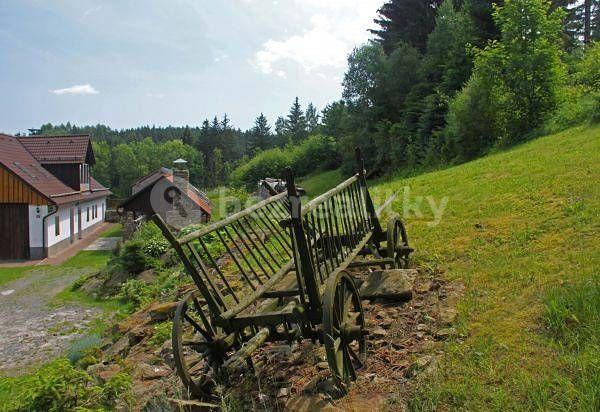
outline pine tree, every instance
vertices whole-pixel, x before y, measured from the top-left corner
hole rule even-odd
[[[313,134],[317,129],[319,122],[319,115],[315,106],[311,103],[309,103],[306,110],[305,115],[307,127],[308,134]]]
[[[266,118],[262,112],[255,120],[255,124],[250,133],[248,144],[248,150],[251,155],[255,155],[259,151],[268,149],[271,144],[271,133],[267,118]]]
[[[427,37],[434,27],[435,23],[436,8],[442,3],[442,0],[388,0],[378,11],[378,18],[374,20],[381,28],[369,31],[377,36],[377,41],[383,45],[384,49],[387,54],[391,53],[396,47],[398,43],[402,41],[422,52],[425,50]]]
[[[307,137],[307,128],[306,119],[302,110],[298,97],[296,97],[294,102],[290,110],[287,121],[287,131],[293,143],[297,143]]]
[[[279,116],[275,123],[275,142],[277,146],[283,147],[289,140],[287,132],[288,130],[288,124],[286,118]]]
[[[182,135],[182,139],[183,143],[188,144],[186,145],[194,146],[194,138],[189,127],[190,126],[186,126],[184,130]]]

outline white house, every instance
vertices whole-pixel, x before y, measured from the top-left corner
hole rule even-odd
[[[89,135],[16,137],[0,134],[0,259],[16,260],[29,259],[37,259],[53,255],[62,249],[84,237],[98,224],[104,220],[107,197],[112,193],[90,176],[90,166],[94,164],[95,160]]]

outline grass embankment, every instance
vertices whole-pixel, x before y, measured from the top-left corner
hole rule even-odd
[[[106,238],[107,237],[122,237],[123,233],[123,228],[122,224],[118,223],[113,225],[107,230],[100,235],[100,237]]]
[[[411,406],[415,410],[447,409],[492,410],[600,410],[600,283],[598,271],[600,267],[600,126],[575,128],[553,135],[540,138],[509,150],[458,166],[408,179],[397,180],[377,185],[374,193],[410,187],[410,200],[414,205],[422,195],[421,218],[412,213],[407,218],[409,235],[417,252],[415,257],[418,264],[443,268],[448,279],[459,279],[466,284],[466,293],[459,306],[458,338],[446,344],[445,354],[434,374],[417,383]],[[428,225],[433,219],[427,196],[438,205],[445,196],[449,201],[439,224],[433,227]],[[402,194],[393,204],[393,209],[402,215],[404,201]]]

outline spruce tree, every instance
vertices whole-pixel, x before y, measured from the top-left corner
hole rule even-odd
[[[308,133],[310,134],[314,133],[317,129],[319,121],[319,115],[315,106],[311,103],[309,103],[307,107],[305,115]]]
[[[268,149],[271,144],[271,133],[267,118],[266,118],[262,112],[255,120],[255,126],[251,129],[248,144],[248,150],[251,155],[255,155],[259,151]]]
[[[297,96],[290,110],[287,120],[287,131],[293,143],[297,143],[307,137],[307,128],[306,119],[301,107]]]

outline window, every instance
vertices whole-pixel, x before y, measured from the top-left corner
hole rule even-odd
[[[86,209],[86,221],[89,222],[90,220],[90,210],[89,205]]]
[[[97,205],[93,205],[93,218],[96,219],[97,217]]]
[[[54,220],[55,220],[54,224],[55,228],[55,236],[59,236],[60,234],[60,221],[59,216],[55,216]]]

